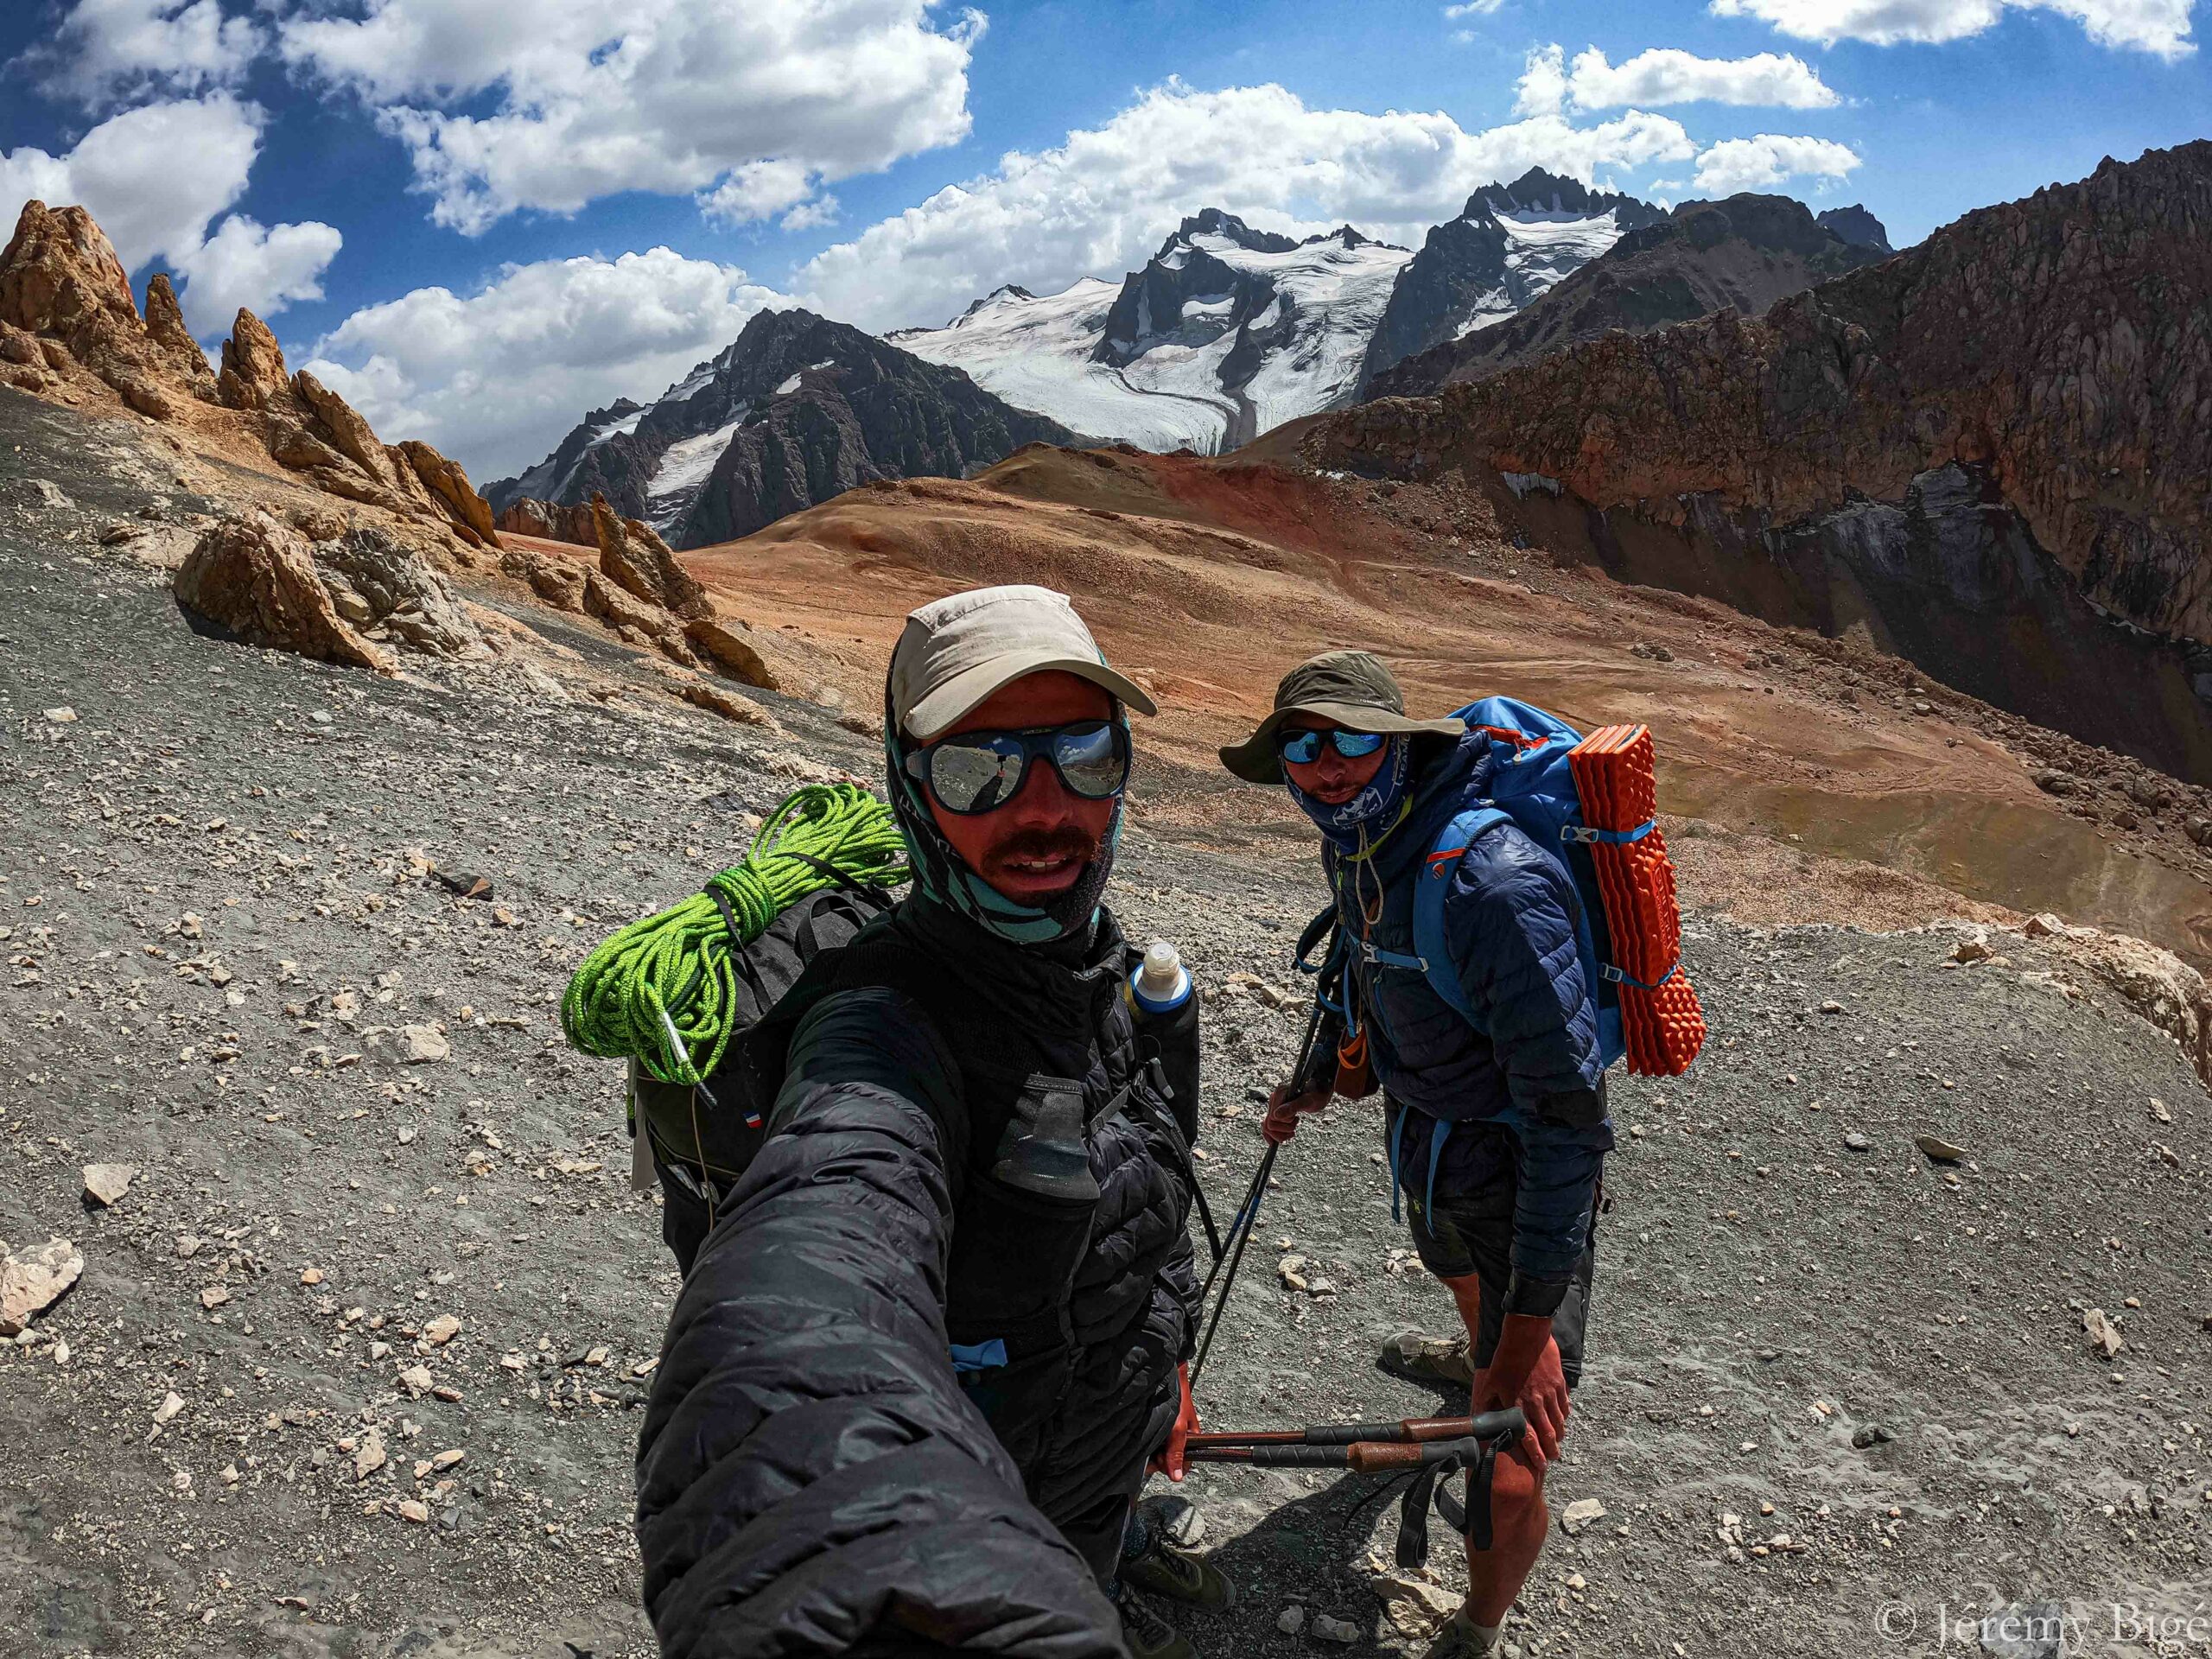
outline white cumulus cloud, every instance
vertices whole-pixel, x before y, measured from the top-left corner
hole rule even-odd
[[[793,276],[794,291],[826,313],[872,327],[941,322],[1002,282],[1052,292],[1085,275],[1111,276],[1141,264],[1184,215],[1206,206],[1223,206],[1269,228],[1303,234],[1346,221],[1383,238],[1415,246],[1429,226],[1457,214],[1473,189],[1539,165],[1589,181],[1601,169],[1690,159],[1696,148],[1673,118],[1637,111],[1596,125],[1575,126],[1554,112],[1471,134],[1444,113],[1313,110],[1278,85],[1200,92],[1174,82],[1148,92],[1099,128],[1074,131],[1052,150],[1008,153],[992,174],[951,187],[815,257]]]
[[[926,0],[543,0],[518,10],[512,0],[343,0],[341,15],[300,14],[281,24],[281,48],[287,60],[357,91],[409,149],[418,188],[433,196],[435,220],[474,234],[519,208],[570,213],[613,192],[704,193],[709,213],[723,219],[787,212],[818,186],[963,138],[969,130],[967,67],[985,20],[973,10],[940,23]]]
[[[153,91],[194,92],[238,84],[268,39],[259,23],[245,15],[226,16],[218,0],[76,0],[65,10],[45,45],[26,55],[48,90],[94,105],[125,101]]]
[[[293,302],[322,298],[320,278],[340,249],[344,238],[336,228],[316,220],[266,227],[243,213],[233,213],[197,249],[171,259],[175,270],[186,282],[179,299],[188,327],[203,340],[226,332],[238,308],[248,308],[266,318]]]
[[[1841,101],[1812,67],[1793,54],[1765,53],[1733,60],[1704,58],[1675,48],[1649,49],[1615,66],[1593,45],[1576,55],[1563,77],[1563,92],[1573,109],[1585,111],[1632,106],[1656,106],[1703,102],[1735,105],[1810,109],[1833,107]]]
[[[1708,9],[1715,16],[1755,17],[1792,36],[1831,44],[1847,38],[1883,46],[1905,42],[1940,43],[1980,34],[1996,24],[2005,9],[2051,10],[2081,23],[2093,41],[2107,47],[2141,50],[2171,61],[2194,53],[2190,19],[2196,0],[1712,0]]]
[[[1828,181],[1841,180],[1860,164],[1860,158],[1846,144],[1816,137],[1762,134],[1751,137],[1723,140],[1699,153],[1694,186],[1700,194],[1718,198],[1739,191],[1768,188],[1796,175]]]
[[[308,367],[349,400],[388,438],[421,437],[461,460],[480,484],[521,469],[549,453],[586,410],[625,397],[645,402],[732,341],[748,317],[781,297],[747,281],[744,271],[658,248],[611,258],[588,257],[511,266],[473,295],[430,286],[355,312],[315,344]]]
[[[210,223],[239,198],[259,148],[263,117],[258,108],[219,93],[202,99],[171,100],[127,111],[95,125],[67,153],[59,156],[30,146],[0,155],[0,201],[13,204],[35,196],[52,206],[79,204],[88,209],[114,244],[127,269],[135,270],[158,256],[174,262],[200,247]]]

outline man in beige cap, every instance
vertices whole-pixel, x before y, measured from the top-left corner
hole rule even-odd
[[[1064,595],[1013,585],[956,594],[914,611],[892,656],[885,706],[888,792],[913,857],[914,890],[841,950],[823,954],[756,1032],[781,1077],[765,1141],[694,1265],[676,1309],[640,1448],[639,1529],[647,1602],[665,1656],[987,1647],[995,1654],[1182,1659],[1192,1650],[1139,1592],[1220,1611],[1234,1603],[1230,1584],[1200,1557],[1174,1550],[1134,1500],[1150,1465],[1181,1478],[1183,1439],[1197,1423],[1183,1376],[1198,1297],[1188,1234],[1198,1071],[1195,998],[1156,1011],[1127,990],[1138,959],[1101,901],[1115,855],[1131,756],[1127,711],[1155,712],[1144,690],[1110,667]]]

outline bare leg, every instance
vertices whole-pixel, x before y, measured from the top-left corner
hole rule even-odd
[[[1494,1466],[1491,1498],[1492,1543],[1489,1551],[1468,1550],[1470,1590],[1465,1616],[1479,1627],[1495,1627],[1503,1621],[1545,1544],[1549,1523],[1541,1454],[1527,1438],[1499,1457]],[[1478,1275],[1442,1281],[1458,1305],[1471,1344],[1478,1339],[1482,1293]],[[1477,1370],[1472,1394],[1478,1410],[1484,1391],[1485,1374]]]

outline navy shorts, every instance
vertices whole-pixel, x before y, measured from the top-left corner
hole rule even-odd
[[[1482,1314],[1470,1357],[1478,1370],[1489,1364],[1501,1334],[1505,1296],[1509,1287],[1521,1156],[1521,1141],[1509,1128],[1477,1122],[1454,1125],[1437,1161],[1432,1195],[1427,1120],[1417,1116],[1408,1142],[1401,1151],[1400,1179],[1414,1243],[1424,1268],[1441,1279],[1478,1278],[1482,1289]],[[1599,1201],[1594,1205],[1588,1239],[1552,1322],[1565,1380],[1573,1388],[1582,1372],[1594,1265],[1594,1243]],[[1386,1102],[1389,1137],[1399,1136],[1402,1109],[1394,1102]]]

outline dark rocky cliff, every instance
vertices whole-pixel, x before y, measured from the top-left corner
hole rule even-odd
[[[2175,672],[2212,691],[2197,672],[2212,621],[2212,143],[2196,142],[2124,164],[2107,160],[2089,179],[1965,216],[1909,251],[1781,301],[1758,321],[1725,313],[1639,337],[1611,334],[1427,398],[1382,400],[1325,417],[1306,436],[1306,454],[1329,467],[1420,475],[1454,464],[1552,479],[1585,508],[1677,531],[1719,578],[1734,556],[1698,518],[1707,507],[1749,517],[1766,539],[1868,499],[1904,510],[1923,476],[1957,462],[1986,482],[1986,509],[2010,514],[2080,598],[2118,625],[2165,637]],[[2075,734],[2114,742],[2194,778],[2209,777],[2202,702],[2171,710],[2150,737],[2125,729],[2116,705],[2150,700],[2145,683],[2085,676],[2067,680],[2053,719]],[[1922,664],[1938,677],[1967,676],[1973,664],[1950,658]]]

